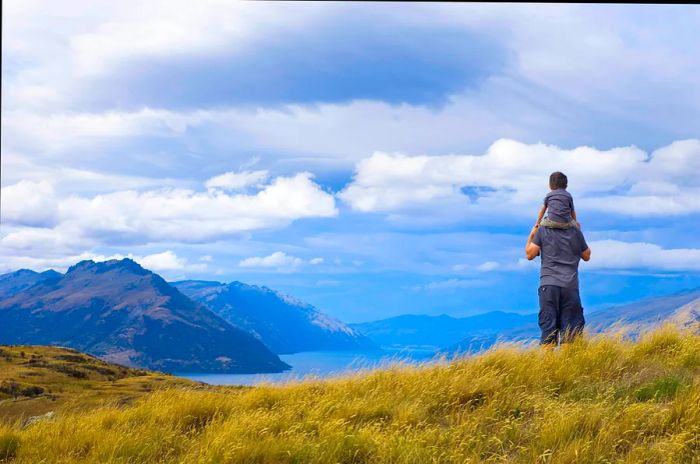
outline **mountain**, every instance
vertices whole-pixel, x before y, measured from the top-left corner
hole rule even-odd
[[[644,329],[648,329],[667,321],[682,325],[689,325],[700,322],[700,288],[681,291],[673,294],[648,298],[631,303],[612,306],[584,314],[586,321],[586,329],[593,333],[605,331],[620,325],[631,325],[630,335],[634,336]],[[487,336],[468,337],[455,344],[446,346],[443,351],[448,353],[478,351],[487,348],[499,341],[533,341],[538,340],[540,333],[536,317],[534,314],[526,324]]]
[[[38,277],[20,272],[17,283],[11,284],[12,277],[7,275],[0,278],[7,288],[25,288],[0,300],[0,344],[33,344],[65,346],[81,350],[118,364],[169,371],[242,373],[281,372],[289,367],[254,337],[242,330],[232,326],[201,304],[191,300],[156,274],[143,268],[129,259],[101,262],[83,261],[71,267],[65,275],[54,275],[30,285],[24,283]]]
[[[349,325],[380,345],[390,347],[426,346],[436,348],[452,345],[465,338],[484,337],[525,324],[537,316],[495,311],[468,317],[456,318],[446,315],[435,316],[417,315],[404,315],[376,321],[353,324]]]
[[[61,278],[63,275],[53,270],[44,271],[40,273],[26,269],[20,269],[20,270],[2,275],[0,275],[0,299],[4,299],[33,286],[48,280],[56,280]]]
[[[692,325],[697,327],[700,322],[700,298],[698,298],[684,305],[674,312],[672,319],[674,322],[682,326],[690,326]]]
[[[206,305],[213,311],[232,324],[254,335],[275,353],[286,354],[304,351],[376,349],[376,345],[359,333],[341,322],[319,311],[314,307],[299,300],[271,289],[237,282],[225,284],[214,281],[179,281],[172,284],[187,296]]]
[[[627,304],[614,306],[596,311],[587,316],[587,323],[590,328],[600,331],[617,323],[628,323],[646,326],[673,319],[680,308],[685,305],[700,298],[700,288],[695,288],[668,295],[648,298]]]

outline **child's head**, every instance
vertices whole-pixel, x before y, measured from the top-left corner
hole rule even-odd
[[[568,180],[566,175],[558,171],[551,174],[549,178],[549,186],[551,190],[562,189],[566,189],[568,185]]]

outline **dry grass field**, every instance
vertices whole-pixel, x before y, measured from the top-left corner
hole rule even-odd
[[[0,346],[0,422],[9,423],[52,411],[87,410],[106,404],[126,405],[145,394],[157,389],[177,387],[204,388],[191,381],[147,370],[128,368],[105,362],[99,359],[71,349],[46,346]]]
[[[668,325],[645,334],[637,341],[626,340],[619,334],[595,335],[555,350],[502,345],[480,355],[427,366],[397,365],[325,381],[311,380],[286,385],[245,388],[204,388],[151,373],[97,381],[91,372],[87,388],[75,386],[85,380],[76,379],[61,387],[55,417],[26,426],[18,419],[0,424],[0,460],[13,463],[379,463],[619,463],[700,463],[700,336]],[[66,398],[76,394],[75,398],[93,398],[81,406]],[[31,385],[33,378],[17,374],[23,384]],[[154,388],[161,381],[165,388]]]

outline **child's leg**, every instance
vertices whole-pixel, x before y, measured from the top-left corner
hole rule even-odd
[[[536,227],[538,227],[540,226],[546,210],[546,206],[547,205],[543,206],[538,214],[538,217],[536,223]]]
[[[548,218],[544,218],[542,222],[542,226],[549,228],[563,229],[567,229],[573,226],[575,226],[575,223],[569,222],[565,223],[551,220]]]

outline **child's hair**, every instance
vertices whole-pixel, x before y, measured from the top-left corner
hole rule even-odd
[[[549,178],[549,185],[551,190],[560,189],[566,189],[568,185],[568,180],[566,175],[558,171],[551,174]]]

